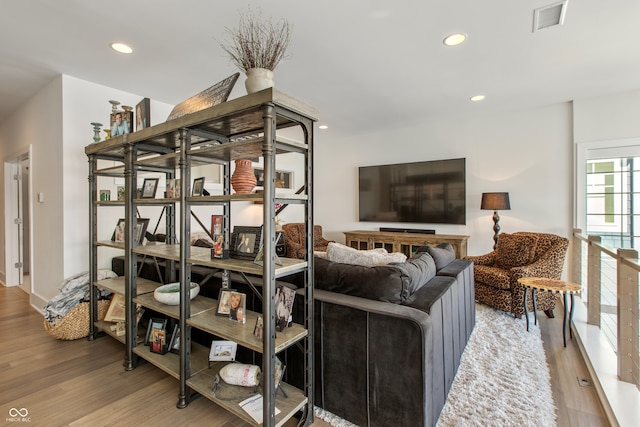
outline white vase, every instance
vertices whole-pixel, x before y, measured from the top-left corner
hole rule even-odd
[[[273,71],[268,69],[262,68],[255,68],[247,70],[247,78],[245,82],[245,87],[248,94],[254,93],[274,86],[273,75]]]

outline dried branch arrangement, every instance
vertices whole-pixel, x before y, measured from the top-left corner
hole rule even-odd
[[[223,50],[229,54],[232,62],[246,73],[250,68],[265,68],[273,71],[281,60],[286,58],[285,54],[290,42],[292,27],[286,20],[282,19],[275,24],[270,20],[261,20],[253,10],[249,9],[245,14],[241,14],[238,28],[225,28],[226,32],[229,37],[228,43],[219,43]]]

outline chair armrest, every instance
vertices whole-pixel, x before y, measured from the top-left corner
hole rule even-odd
[[[496,251],[493,251],[489,253],[484,255],[474,256],[465,256],[463,259],[472,261],[475,265],[481,265],[490,266],[495,264],[496,256]]]
[[[301,244],[296,242],[288,241],[286,242],[287,248],[287,257],[292,258],[297,258],[299,259],[304,258],[305,250],[304,246]]]

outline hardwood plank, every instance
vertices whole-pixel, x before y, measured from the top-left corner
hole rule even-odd
[[[538,313],[539,324],[550,374],[552,391],[557,410],[557,427],[571,426],[590,427],[609,426],[609,424],[594,387],[581,387],[577,378],[584,378],[591,379],[585,364],[575,340],[568,340],[566,349],[563,345],[562,326],[562,301],[558,298],[555,310],[556,317],[552,319],[547,318],[542,312]]]

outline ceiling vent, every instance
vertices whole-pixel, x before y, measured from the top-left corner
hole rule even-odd
[[[543,7],[534,10],[533,28],[533,32],[554,26],[563,24],[568,0],[566,0]]]

